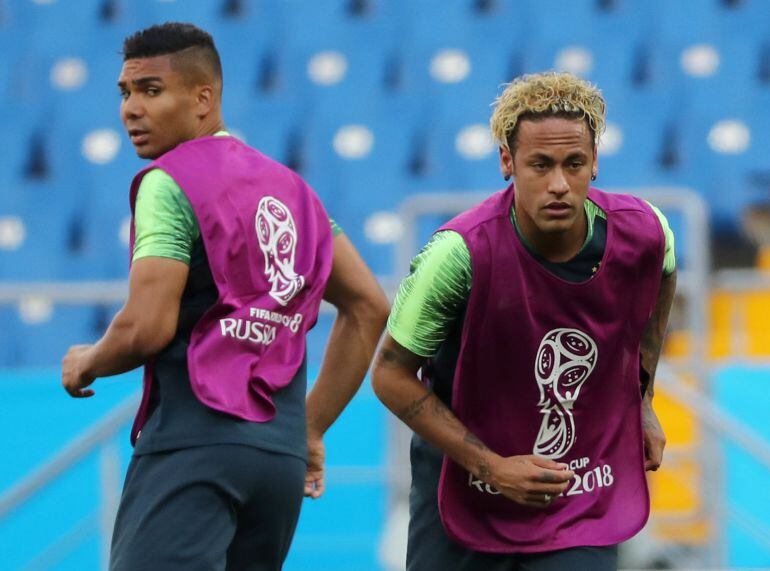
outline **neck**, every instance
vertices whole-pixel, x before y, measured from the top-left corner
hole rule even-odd
[[[199,138],[208,136],[212,136],[216,133],[225,129],[224,122],[219,114],[215,117],[207,118],[206,120],[202,121],[196,130],[194,138]]]
[[[515,209],[519,231],[528,244],[541,256],[550,262],[558,263],[569,261],[580,251],[586,238],[588,227],[585,209],[581,209],[580,215],[570,229],[558,232],[543,232],[517,203]]]

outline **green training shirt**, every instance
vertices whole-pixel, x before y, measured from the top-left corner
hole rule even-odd
[[[454,231],[443,231],[435,234],[419,254],[413,259],[409,274],[403,281],[396,296],[387,326],[388,332],[399,344],[416,354],[425,357],[432,357],[446,338],[456,320],[463,312],[471,290],[472,274],[470,252],[462,237]],[[584,204],[587,217],[587,236],[580,252],[570,261],[558,264],[547,262],[535,255],[546,267],[561,277],[574,281],[583,281],[599,268],[597,263],[584,272],[585,258],[592,255],[600,260],[606,238],[606,213],[592,201],[586,200]],[[664,232],[666,245],[662,272],[667,276],[675,270],[674,237],[667,220],[660,210],[650,205],[659,219]],[[533,251],[519,232],[514,209],[511,210],[511,221],[526,247]],[[603,231],[600,238],[595,230],[598,226]],[[585,273],[579,279],[575,279],[575,273]],[[602,240],[600,244],[592,244],[598,240]]]
[[[184,262],[189,265],[195,265],[198,257],[204,255],[203,249],[194,247],[200,238],[200,229],[193,209],[186,195],[169,174],[157,168],[146,173],[141,182],[137,194],[134,213],[136,238],[132,257],[133,261],[150,256],[169,258]],[[343,230],[330,218],[333,235],[339,235]],[[225,136],[229,134],[225,131],[219,131],[214,136]]]

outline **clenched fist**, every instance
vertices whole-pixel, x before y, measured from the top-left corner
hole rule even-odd
[[[74,398],[82,398],[94,396],[94,391],[86,388],[93,383],[96,378],[85,373],[88,353],[93,345],[75,345],[70,348],[62,361],[62,384],[65,390]]]

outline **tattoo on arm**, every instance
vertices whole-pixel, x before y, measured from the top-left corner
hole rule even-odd
[[[445,419],[448,419],[454,423],[458,422],[456,418],[450,409],[437,397],[434,401],[432,408],[435,415]]]
[[[676,271],[670,275],[663,277],[656,305],[642,338],[640,348],[643,377],[642,381],[647,383],[646,391],[652,395],[654,391],[654,379],[666,331],[670,311],[674,298],[676,282]]]
[[[470,444],[482,452],[490,450],[475,434],[468,430],[467,429],[464,438],[464,442]],[[488,483],[491,476],[491,469],[487,461],[483,458],[479,460],[477,467],[477,477]]]
[[[491,476],[491,470],[489,466],[485,461],[481,461],[478,466],[478,477],[486,482]]]
[[[418,399],[413,401],[399,414],[399,418],[404,422],[407,423],[420,414],[422,411],[423,406],[425,402],[431,395],[431,393],[429,393]]]
[[[471,444],[477,448],[481,450],[488,450],[487,446],[474,434],[467,430],[464,439],[465,442]]]

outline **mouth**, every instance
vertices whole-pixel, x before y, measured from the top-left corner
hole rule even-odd
[[[566,217],[570,214],[572,210],[572,206],[568,203],[564,202],[551,202],[544,207],[544,209],[548,214],[552,216],[561,218]]]
[[[139,146],[143,145],[147,143],[149,139],[149,132],[139,129],[129,129],[128,134],[131,141],[134,146]]]

